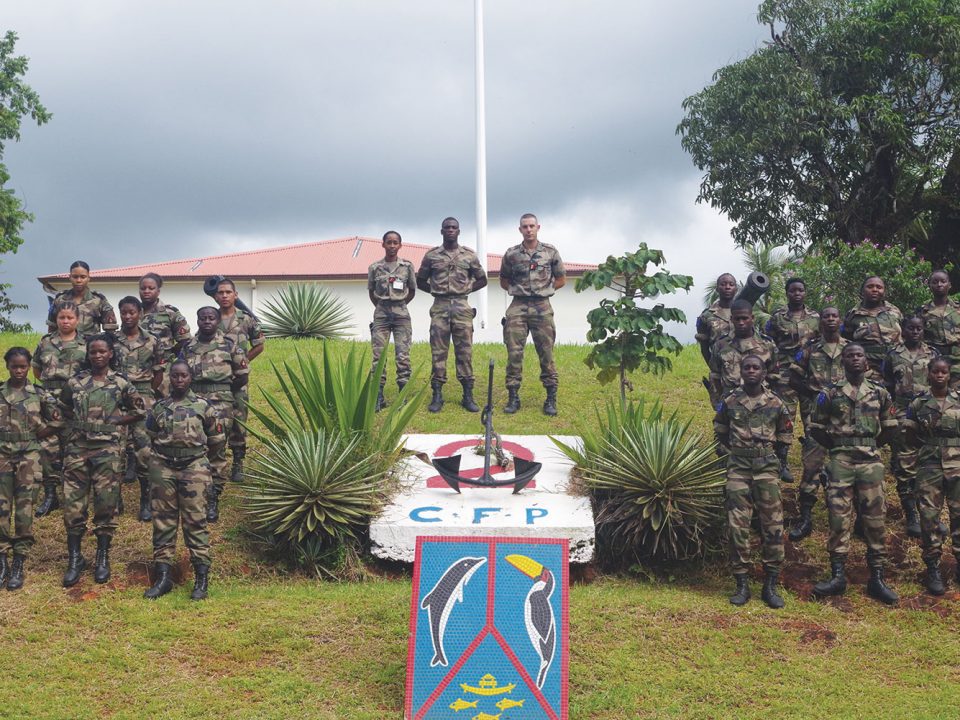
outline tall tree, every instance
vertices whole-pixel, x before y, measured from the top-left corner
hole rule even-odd
[[[698,199],[724,212],[734,223],[733,236],[738,245],[787,245],[797,250],[808,245],[855,244],[867,238],[883,245],[912,244],[938,263],[945,263],[960,247],[960,100],[960,0],[766,0],[759,6],[758,21],[769,28],[770,40],[746,59],[717,70],[711,85],[683,101],[684,117],[678,128],[683,146],[704,174]]]

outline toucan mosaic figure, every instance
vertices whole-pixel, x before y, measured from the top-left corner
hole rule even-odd
[[[552,572],[541,564],[523,555],[507,555],[505,560],[521,572],[535,580],[527,595],[524,605],[524,613],[527,632],[534,649],[540,658],[540,666],[536,682],[538,688],[542,688],[556,649],[556,624],[553,609],[550,601],[555,585],[555,580]]]

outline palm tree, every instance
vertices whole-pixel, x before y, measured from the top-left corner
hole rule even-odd
[[[743,247],[741,251],[744,265],[750,273],[756,272],[767,276],[771,282],[770,290],[761,297],[754,305],[754,312],[757,328],[763,328],[774,309],[787,304],[784,284],[790,269],[799,259],[798,255],[782,246],[774,246],[758,243],[753,245]],[[715,279],[707,285],[704,295],[704,303],[708,306],[717,300]]]

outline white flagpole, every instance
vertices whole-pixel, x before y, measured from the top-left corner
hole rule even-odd
[[[476,202],[477,254],[482,267],[489,273],[486,246],[487,218],[486,185],[485,99],[484,62],[483,0],[475,0],[475,95],[476,117]],[[488,310],[488,293],[486,287],[479,291],[478,306],[478,317],[481,329],[487,328]]]

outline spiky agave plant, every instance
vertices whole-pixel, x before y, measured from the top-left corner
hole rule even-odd
[[[280,288],[275,295],[266,301],[259,315],[266,335],[275,338],[305,338],[334,339],[347,337],[352,326],[352,315],[348,305],[328,289],[313,283],[291,283],[285,288]]]

